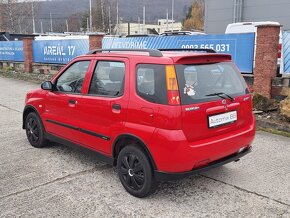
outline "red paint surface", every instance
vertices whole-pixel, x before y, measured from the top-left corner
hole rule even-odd
[[[232,154],[238,152],[240,148],[251,145],[255,134],[255,122],[252,112],[252,100],[249,94],[241,96],[235,98],[234,102],[227,100],[225,108],[221,100],[189,105],[162,105],[149,102],[136,95],[136,65],[140,63],[163,64],[175,64],[175,61],[184,63],[190,60],[196,63],[230,61],[230,57],[226,55],[202,54],[190,55],[185,53],[177,54],[169,53],[161,57],[150,57],[141,53],[127,53],[102,53],[104,54],[82,56],[75,59],[68,66],[76,61],[83,60],[91,60],[91,64],[86,75],[81,94],[66,93],[37,90],[30,92],[27,96],[26,105],[30,105],[37,109],[47,132],[74,142],[112,157],[113,143],[118,136],[125,134],[130,134],[142,140],[150,152],[159,171],[168,172],[184,172]],[[95,65],[98,60],[119,61],[124,62],[126,67],[125,76],[124,94],[120,97],[112,98],[88,95],[88,91]],[[239,119],[234,123],[214,128],[208,128],[208,116],[236,110]],[[111,140],[106,140],[75,130],[45,121],[52,120],[107,136]],[[66,68],[63,68],[52,80],[53,84]],[[120,110],[112,109],[113,103],[121,106]],[[70,105],[69,100],[76,100],[76,105]],[[185,111],[189,107],[195,107],[200,109]]]

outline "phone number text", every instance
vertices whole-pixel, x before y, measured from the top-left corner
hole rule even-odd
[[[230,50],[230,44],[198,44],[200,45],[194,44],[185,44],[187,45],[182,45],[181,49],[182,48],[187,49],[211,49],[216,51],[217,52],[229,52]]]

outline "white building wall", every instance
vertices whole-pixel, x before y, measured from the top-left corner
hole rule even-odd
[[[155,29],[159,34],[164,32],[167,31],[171,31],[172,29],[178,31],[182,29],[182,23],[179,22],[175,23],[174,21],[173,26],[171,21],[170,19],[167,26],[167,20],[165,19],[159,19],[157,25],[153,24],[146,24],[144,28],[144,26],[143,23],[130,23],[130,33],[131,35],[138,34],[148,34],[150,29]],[[128,35],[128,23],[120,23],[118,29],[119,35]]]

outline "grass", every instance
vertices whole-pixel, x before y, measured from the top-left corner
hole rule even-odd
[[[7,70],[3,69],[5,70],[0,70],[0,76],[2,77],[9,78],[13,78],[15,79],[27,81],[39,84],[43,82],[51,79],[52,75],[47,75],[35,73],[31,73],[17,72],[11,70]]]
[[[290,138],[290,133],[288,132],[281,131],[269,128],[257,127],[257,131],[262,131],[270,133],[277,135],[279,135],[283,136],[288,137]]]

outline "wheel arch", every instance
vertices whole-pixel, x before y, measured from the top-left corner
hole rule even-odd
[[[153,158],[147,146],[142,139],[141,139],[137,136],[130,134],[121,134],[123,135],[119,135],[115,140],[113,144],[112,154],[114,161],[114,165],[116,165],[116,161],[118,156],[120,152],[125,146],[133,143],[137,145],[138,147],[142,149],[148,158],[153,170],[157,170],[157,167]]]
[[[28,106],[25,106],[23,113],[23,116],[22,129],[25,129],[25,123],[26,117],[27,117],[29,113],[34,112],[39,116],[37,117],[40,117],[39,113],[36,108],[30,105],[26,105]],[[41,118],[40,121],[42,122]]]

